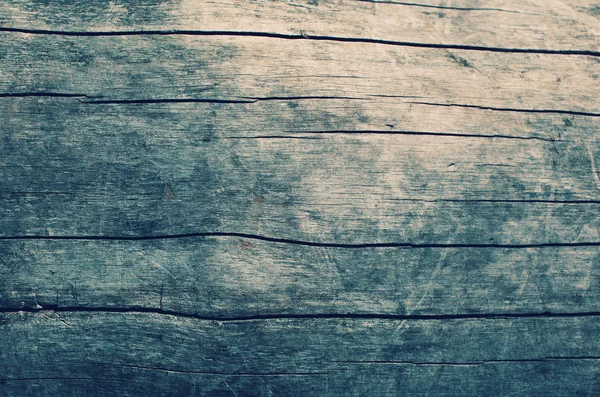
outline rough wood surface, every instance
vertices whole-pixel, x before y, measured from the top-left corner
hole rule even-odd
[[[393,1],[136,1],[54,2],[11,0],[0,3],[0,341],[0,396],[282,395],[594,395],[600,393],[600,321],[600,4],[593,1],[461,1],[424,3]]]
[[[453,0],[449,2],[434,0],[429,1],[333,0],[270,1],[252,0],[243,2],[235,0],[204,1],[184,0],[100,1],[75,3],[65,0],[49,3],[18,0],[5,0],[0,22],[4,29],[28,29],[55,32],[81,32],[172,31],[217,31],[256,32],[289,35],[293,37],[336,37],[435,45],[462,45],[493,48],[536,48],[550,50],[598,51],[600,47],[599,10],[597,0]]]
[[[0,376],[0,387],[11,396],[36,395],[84,396],[163,395],[257,396],[268,395],[336,395],[353,396],[376,395],[596,395],[600,390],[598,364],[600,352],[596,337],[600,329],[598,318],[539,318],[407,321],[372,319],[283,319],[216,322],[154,314],[132,313],[14,313],[0,316],[0,321],[10,325],[0,341],[2,356],[17,364]]]
[[[598,249],[594,247],[562,247],[527,249],[440,249],[365,248],[355,249],[302,246],[228,237],[201,239],[196,238],[148,241],[36,241],[0,242],[4,255],[0,269],[3,307],[16,309],[57,308],[145,308],[223,318],[251,315],[299,315],[337,313],[379,314],[404,316],[419,315],[481,315],[510,313],[524,315],[542,312],[563,313],[588,313],[598,310]]]

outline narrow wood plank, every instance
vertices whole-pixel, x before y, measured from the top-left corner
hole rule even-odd
[[[286,100],[299,97],[354,98],[350,106],[368,106],[369,102],[420,104],[467,105],[518,111],[554,111],[566,117],[581,113],[597,117],[600,113],[596,90],[600,73],[600,57],[533,54],[513,54],[426,48],[401,47],[367,43],[287,40],[259,37],[203,37],[168,35],[164,36],[148,35],[128,37],[70,37],[8,33],[1,33],[0,52],[3,56],[0,90],[4,95],[50,94],[73,95],[83,102],[206,99],[222,101]]]
[[[146,241],[0,241],[0,308],[36,310],[42,308],[113,308],[117,309],[140,308],[219,318],[254,316],[325,314],[362,314],[407,316],[430,315],[477,315],[597,312],[600,295],[600,247],[552,247],[532,249],[452,248],[367,248],[357,249],[305,246],[287,243],[275,243],[235,237],[213,237]]]
[[[328,122],[317,117],[317,104],[300,102],[297,108],[282,104],[143,104],[115,107],[103,105],[89,107],[69,98],[2,98],[13,106],[7,108],[10,121],[2,145],[2,202],[0,222],[3,237],[33,236],[64,236],[149,237],[192,233],[233,232],[322,243],[357,244],[401,243],[418,244],[503,244],[507,245],[572,244],[598,241],[599,182],[597,172],[599,154],[587,127],[596,125],[575,118],[568,127],[562,119],[533,116],[520,121],[520,125],[529,124],[532,130],[555,123],[550,134],[563,134],[567,140],[494,138],[420,134],[334,133],[298,134],[306,139],[233,139],[276,135],[279,127],[270,115],[292,109],[286,117],[289,127],[311,130]],[[341,103],[339,113],[353,112]],[[485,118],[475,118],[484,129]],[[272,130],[261,130],[271,122]]]
[[[53,2],[51,6],[19,0],[9,0],[3,6],[3,14],[0,22],[3,28],[36,29],[73,32],[173,30],[267,32],[292,35],[297,38],[316,36],[351,37],[361,39],[379,39],[410,43],[471,45],[492,48],[535,48],[561,50],[599,50],[598,12],[596,2],[571,0],[481,1],[456,0],[449,4],[442,1],[364,1],[300,0],[292,2],[282,1],[204,1],[200,3],[187,0],[160,2],[148,0],[133,3],[121,1],[73,4],[69,2]]]
[[[51,312],[1,314],[3,337],[0,341],[0,352],[13,363],[2,371],[0,390],[7,396],[158,395],[171,394],[268,396],[272,394],[321,395],[452,395],[521,395],[528,390],[541,395],[594,394],[598,391],[598,359],[600,351],[595,335],[600,332],[598,318],[462,320],[436,321],[339,320],[281,320],[228,322],[202,321],[171,316],[128,313],[55,313]]]

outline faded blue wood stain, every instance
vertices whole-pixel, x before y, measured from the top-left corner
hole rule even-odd
[[[85,2],[9,0],[0,5],[0,329],[0,396],[55,396],[486,395],[599,395],[600,203],[600,98],[597,90],[600,67],[597,6],[568,1],[471,2],[315,1],[103,1]]]

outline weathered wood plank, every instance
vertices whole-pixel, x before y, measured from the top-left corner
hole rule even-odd
[[[599,182],[597,172],[598,147],[589,135],[590,117],[579,117],[566,126],[564,120],[527,115],[519,124],[528,124],[533,129],[554,125],[548,135],[540,128],[542,140],[411,134],[404,135],[368,133],[358,134],[299,134],[307,139],[232,139],[243,137],[277,136],[278,123],[270,116],[290,109],[287,104],[167,104],[89,107],[71,99],[3,98],[10,105],[7,116],[10,121],[3,136],[1,229],[3,237],[34,235],[77,236],[155,236],[193,233],[232,232],[326,243],[354,244],[385,243],[442,244],[573,244],[598,241]],[[309,129],[325,125],[314,106],[325,114],[328,108],[302,102],[287,115],[289,128]],[[493,134],[495,126],[484,127],[485,118],[474,117],[484,129]],[[562,134],[570,140],[551,141],[552,134]],[[338,114],[354,111],[340,102]]]
[[[598,395],[599,376],[600,208],[600,105],[597,88],[600,74],[598,7],[593,1],[460,1],[431,3],[356,1],[169,1],[29,2],[9,0],[0,5],[0,355],[0,394],[9,396],[152,395]]]
[[[598,29],[598,6],[596,1],[525,0],[487,1],[454,0],[449,4],[438,0],[405,2],[308,0],[290,1],[166,1],[147,0],[134,2],[120,1],[104,1],[73,3],[69,1],[54,1],[50,4],[10,0],[5,3],[0,23],[3,28],[43,29],[54,31],[112,31],[177,30],[264,32],[288,34],[298,36],[334,36],[388,40],[412,43],[473,45],[494,48],[536,48],[562,50],[599,50],[600,36]]]
[[[37,313],[14,313],[1,315],[3,337],[0,341],[0,351],[12,364],[2,370],[0,390],[6,396],[185,395],[237,395],[241,396],[294,395],[522,395],[525,389],[531,395],[595,395],[598,391],[600,346],[595,337],[600,330],[597,317],[569,318],[545,318],[400,321],[365,319],[296,319],[220,322],[161,315],[128,313],[75,313],[46,311]]]
[[[401,315],[446,315],[554,313],[598,312],[600,296],[600,247],[517,249],[432,249],[373,248],[355,249],[305,246],[227,237],[145,241],[0,241],[0,307],[13,309],[66,308],[144,308],[221,318],[260,315],[339,313]]]
[[[28,170],[32,177],[20,178],[28,158],[6,156],[8,192],[49,192],[47,181],[55,181],[53,191],[76,193],[43,209],[29,197],[16,196],[15,205],[22,209],[25,198],[36,215],[20,214],[22,226],[12,220],[4,235],[20,235],[30,231],[61,234],[96,234],[105,222],[117,229],[108,234],[170,234],[199,232],[199,226],[222,225],[222,230],[252,233],[258,225],[241,219],[239,210],[263,218],[274,194],[277,208],[290,216],[272,211],[275,221],[301,225],[307,214],[317,212],[307,233],[286,236],[314,241],[314,231],[335,227],[334,234],[345,233],[340,223],[362,213],[367,222],[386,220],[391,241],[398,241],[397,229],[412,230],[415,236],[434,228],[446,239],[453,226],[487,224],[486,230],[466,233],[499,241],[492,219],[505,219],[519,203],[498,207],[490,203],[432,204],[436,227],[408,227],[399,211],[411,220],[422,203],[399,203],[394,200],[597,200],[596,146],[588,130],[598,128],[596,117],[524,113],[518,125],[511,124],[521,112],[503,112],[470,108],[403,104],[396,99],[373,95],[392,95],[398,85],[387,82],[398,74],[385,66],[362,67],[369,83],[363,85],[368,101],[318,99],[299,101],[294,98],[331,93],[332,89],[317,92],[314,87],[333,87],[334,96],[347,97],[358,94],[346,79],[325,83],[328,77],[299,84],[294,72],[290,78],[273,79],[273,72],[284,67],[276,58],[256,55],[271,48],[265,40],[236,41],[233,46],[248,46],[233,52],[255,58],[230,61],[233,68],[251,64],[258,75],[224,67],[220,51],[211,58],[216,73],[192,78],[217,78],[216,93],[236,101],[247,97],[283,99],[253,103],[145,104],[80,104],[93,98],[57,98],[53,101],[6,98],[11,139],[43,142],[42,153],[30,152],[28,157],[42,158],[47,144],[55,146],[53,162],[42,167],[50,174],[40,177],[38,168]],[[55,91],[59,85],[68,95],[98,95],[119,100],[180,98],[181,92],[168,92],[181,86],[189,96],[189,71],[174,59],[184,59],[189,67],[203,63],[196,56],[205,53],[206,37],[189,41],[160,37],[157,42],[132,42],[130,38],[68,38],[75,58],[91,60],[78,69],[63,58],[65,44],[44,36],[42,45],[25,40],[20,55],[28,54],[28,60],[8,60],[4,67],[13,71],[21,64],[38,64],[42,74],[26,72],[36,80],[18,89],[22,92]],[[409,79],[423,86],[410,88],[412,94],[431,94],[431,87],[455,88],[454,101],[465,104],[465,82],[452,83],[463,69],[438,50],[409,50],[427,57],[407,66]],[[496,95],[496,106],[515,107],[520,92],[527,92],[527,108],[556,102],[556,80],[550,81],[545,96],[536,80],[525,80],[524,87],[507,95]],[[359,65],[374,65],[378,55],[371,45],[361,45],[367,51],[358,63],[352,53],[331,45],[345,64],[334,63],[339,71]],[[328,76],[332,62],[323,62],[316,46],[300,69],[309,76]],[[585,100],[584,110],[596,110],[597,104],[586,80],[568,83],[565,93],[576,84],[582,98],[561,95],[562,102]],[[299,131],[325,133],[301,135],[306,138],[323,137],[336,146],[320,141],[240,141],[233,138],[287,136]],[[419,135],[421,127],[434,127],[441,111],[446,113],[450,136]],[[454,134],[538,138],[542,141],[474,140],[452,139]],[[166,228],[153,210],[179,196],[186,205],[169,205],[167,221],[179,228]],[[421,66],[431,56],[442,68],[430,76],[453,76],[439,83],[432,83]],[[118,58],[133,46],[139,49],[135,57],[164,48],[141,67],[134,59]],[[584,237],[571,228],[571,210],[566,210],[567,225],[560,234],[572,232],[586,241],[594,241],[597,227],[586,227]],[[416,136],[350,136],[356,131],[409,132]],[[354,229],[364,230],[369,239],[356,235],[352,242],[369,242],[378,235],[360,219]],[[595,78],[587,58],[568,60],[583,68],[576,74]],[[595,218],[587,214],[597,209],[588,203],[572,208],[593,223]],[[509,72],[507,87],[517,86],[522,79],[518,67]],[[101,160],[105,175],[92,176],[84,170]],[[467,205],[469,214],[483,206],[483,214],[473,222],[462,220]],[[85,228],[86,221],[71,222],[79,213],[93,220],[94,229]],[[513,115],[490,126],[490,113]],[[91,197],[77,196],[77,186],[92,188]],[[114,86],[125,77],[138,76],[141,69],[143,81],[132,79],[123,86]],[[123,214],[123,203],[135,201],[134,214]],[[359,196],[345,211],[334,207],[354,197]],[[274,236],[286,231],[268,226],[258,226]],[[285,42],[289,53],[298,53],[302,45]],[[210,38],[213,48],[226,48],[223,39]],[[30,224],[40,215],[55,224]],[[514,238],[510,242],[558,242],[547,238],[525,241]],[[461,116],[472,111],[465,132]],[[348,132],[338,147],[335,132]],[[330,179],[332,168],[339,168],[338,181]],[[526,169],[516,177],[504,169]],[[576,140],[576,144],[562,143],[563,135]],[[442,208],[462,207],[446,216]],[[140,229],[131,224],[149,216]],[[9,84],[26,82],[7,75]],[[194,169],[206,176],[199,179],[190,174]],[[430,241],[437,241],[436,233],[429,231]],[[404,187],[389,185],[405,179]],[[99,78],[90,87],[89,75]],[[287,97],[271,96],[288,90]],[[497,72],[502,64],[488,64]],[[456,164],[468,162],[457,173]],[[436,153],[437,159],[431,162],[429,153]],[[92,158],[79,157],[88,150]],[[97,55],[100,47],[109,55]],[[190,226],[181,226],[183,216]],[[530,204],[520,204],[528,212]],[[543,70],[554,68],[546,63]],[[267,69],[256,66],[261,61]]]
[[[257,37],[212,37],[144,35],[128,37],[68,37],[13,33],[1,33],[0,50],[3,59],[0,91],[8,94],[51,93],[79,95],[82,103],[115,100],[214,99],[225,101],[250,101],[256,99],[293,99],[299,97],[334,97],[357,98],[347,106],[367,106],[371,103],[382,102],[386,107],[391,102],[468,105],[530,111],[534,110],[555,111],[570,116],[569,112],[580,112],[598,117],[600,106],[596,100],[600,69],[600,57],[533,54],[512,54],[425,48],[399,47],[365,43],[285,40]]]

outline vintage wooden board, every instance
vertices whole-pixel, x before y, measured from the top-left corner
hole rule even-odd
[[[513,48],[526,47],[552,50],[599,51],[598,5],[595,0],[492,0],[414,1],[348,0],[266,1],[252,0],[245,2],[230,0],[212,1],[172,0],[168,1],[146,0],[131,2],[121,0],[74,3],[65,0],[49,3],[27,2],[20,0],[6,0],[1,21],[4,29],[27,29],[49,31],[115,32],[156,30],[266,32],[297,36],[329,36],[435,45],[448,44],[495,48]]]
[[[0,320],[11,325],[0,342],[4,357],[14,362],[9,376],[2,375],[0,388],[9,395],[140,395],[351,395],[523,395],[593,395],[598,393],[598,347],[596,336],[600,330],[597,318],[535,318],[407,321],[372,319],[334,319],[322,318],[233,321],[220,322],[144,313],[67,313],[38,312],[4,314]]]
[[[0,396],[285,395],[595,395],[600,391],[598,328],[600,324],[600,5],[593,1],[460,1],[423,3],[394,1],[137,1],[53,2],[10,0],[0,3],[0,329]]]

